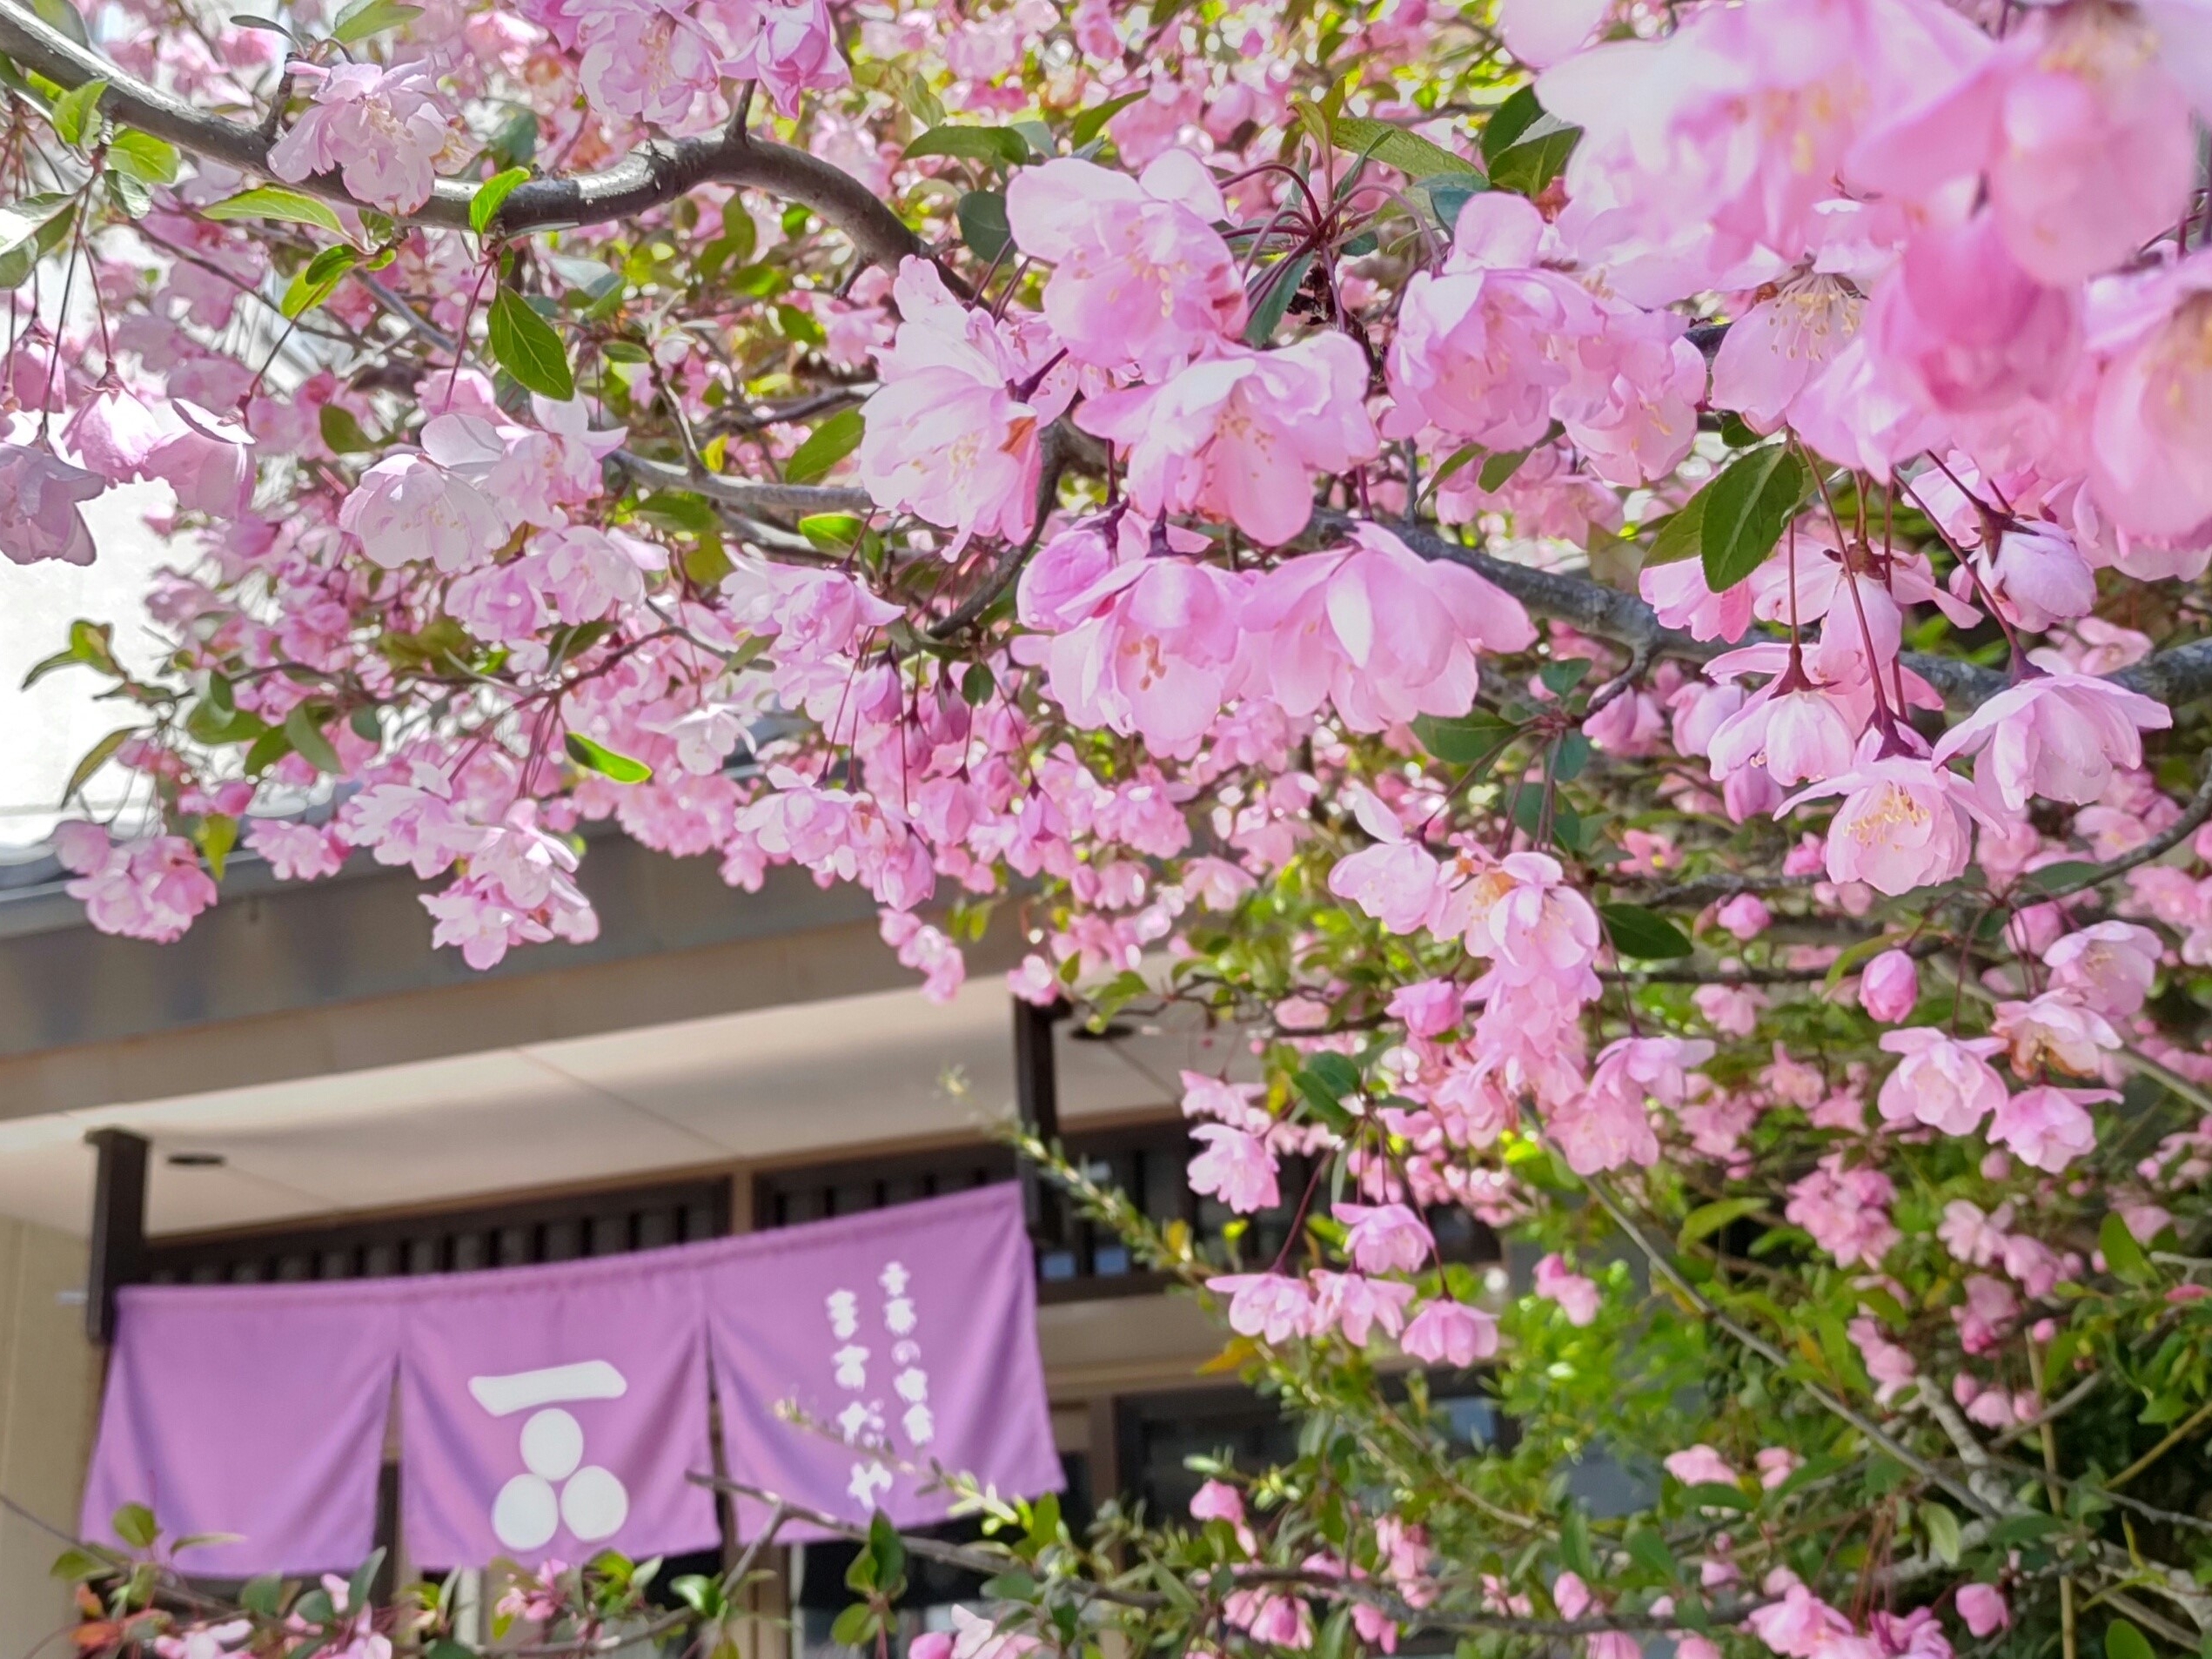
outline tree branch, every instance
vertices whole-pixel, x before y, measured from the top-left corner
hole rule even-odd
[[[650,141],[604,172],[536,179],[521,185],[505,199],[490,228],[502,236],[627,219],[663,205],[709,182],[754,188],[807,207],[847,234],[864,259],[892,268],[906,256],[927,254],[922,240],[891,209],[848,173],[803,151],[733,131],[712,138]],[[261,131],[203,111],[131,74],[40,20],[16,0],[0,0],[0,52],[66,88],[98,77],[108,82],[103,108],[118,121],[159,137],[198,157],[268,177],[269,138]],[[439,180],[431,198],[404,222],[466,230],[475,186],[466,180]],[[337,204],[362,206],[335,176],[318,176],[293,187]]]

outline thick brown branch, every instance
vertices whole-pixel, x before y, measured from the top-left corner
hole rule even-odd
[[[807,207],[846,233],[866,260],[888,266],[926,250],[916,234],[859,181],[830,164],[798,149],[734,131],[713,138],[650,141],[613,167],[595,174],[536,179],[519,186],[502,203],[493,228],[506,235],[633,218],[712,182],[755,189]],[[262,131],[203,111],[131,74],[40,20],[16,0],[0,0],[0,53],[68,88],[97,77],[108,82],[102,105],[115,119],[157,136],[198,157],[267,177],[270,140]],[[429,201],[406,219],[419,224],[466,229],[474,185],[462,180],[440,180]],[[329,201],[359,206],[338,178],[323,175],[295,187]]]

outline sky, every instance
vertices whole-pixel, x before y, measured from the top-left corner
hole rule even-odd
[[[151,570],[171,559],[143,516],[168,507],[167,487],[145,483],[113,489],[84,508],[99,554],[89,568],[50,562],[24,568],[0,562],[5,603],[0,605],[0,849],[21,848],[42,842],[59,818],[60,793],[80,758],[109,731],[131,722],[127,706],[95,700],[110,683],[82,667],[52,674],[26,692],[22,681],[33,664],[66,646],[69,623],[78,617],[115,623],[115,648],[124,662],[143,668],[160,656],[143,602]],[[90,798],[95,809],[112,809],[122,792],[124,776],[111,766],[91,785]]]

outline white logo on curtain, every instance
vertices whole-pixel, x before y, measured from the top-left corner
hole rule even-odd
[[[529,1410],[520,1431],[519,1448],[526,1471],[506,1481],[494,1500],[490,1518],[495,1535],[510,1549],[536,1549],[550,1541],[562,1524],[580,1541],[597,1542],[613,1536],[627,1516],[628,1494],[620,1481],[603,1466],[585,1464],[582,1426],[561,1404],[621,1397],[627,1391],[627,1379],[611,1363],[596,1360],[508,1374],[473,1377],[468,1384],[473,1397],[495,1418]]]
[[[928,1405],[928,1376],[920,1364],[921,1347],[912,1338],[919,1325],[915,1305],[907,1293],[912,1277],[902,1263],[887,1262],[877,1280],[884,1296],[881,1312],[886,1333],[894,1340],[889,1349],[895,1406],[879,1397],[860,1397],[848,1401],[835,1419],[845,1440],[859,1454],[853,1464],[847,1491],[862,1508],[873,1509],[895,1479],[884,1459],[870,1451],[888,1440],[888,1411],[897,1409],[906,1441],[915,1447],[926,1447],[935,1437],[935,1421]],[[859,1297],[854,1291],[840,1288],[830,1293],[825,1302],[832,1335],[838,1345],[831,1353],[836,1384],[856,1396],[867,1396],[871,1349],[855,1340],[861,1331]]]

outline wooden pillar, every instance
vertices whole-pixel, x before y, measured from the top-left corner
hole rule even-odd
[[[111,1342],[116,1328],[116,1292],[123,1286],[140,1281],[144,1274],[146,1190],[150,1143],[141,1136],[116,1127],[90,1131],[85,1140],[96,1149],[97,1157],[85,1306],[88,1337],[97,1345]]]
[[[1049,1145],[1061,1136],[1052,1029],[1069,1011],[1064,1002],[1042,1007],[1018,997],[1013,1001],[1016,1104],[1020,1123],[1028,1132]],[[1025,1219],[1032,1239],[1041,1248],[1055,1247],[1064,1242],[1063,1217],[1058,1194],[1026,1158],[1019,1165]]]

